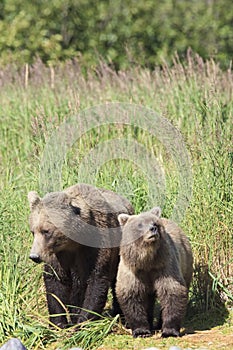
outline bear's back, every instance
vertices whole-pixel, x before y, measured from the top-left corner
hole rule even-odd
[[[117,217],[120,213],[124,213],[133,214],[134,212],[133,208],[131,204],[127,199],[120,195],[112,191],[100,188],[97,188],[91,185],[80,183],[67,188],[64,192],[68,194],[72,199],[72,203],[82,208],[81,216],[89,221],[88,218],[94,217],[96,225],[102,227],[110,225],[116,227],[119,225],[118,222]]]

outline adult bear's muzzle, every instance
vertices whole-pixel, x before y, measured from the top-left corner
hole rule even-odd
[[[29,258],[35,262],[36,263],[41,263],[42,261],[39,255],[32,253],[29,255]]]

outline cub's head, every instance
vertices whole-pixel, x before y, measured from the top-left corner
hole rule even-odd
[[[34,238],[30,254],[30,259],[37,263],[44,262],[50,263],[53,255],[65,250],[73,249],[76,243],[70,239],[69,233],[72,228],[72,224],[70,222],[75,223],[77,226],[79,222],[80,208],[73,206],[71,199],[68,195],[63,192],[58,192],[48,193],[45,197],[41,199],[36,192],[29,192],[28,197],[31,212],[29,220],[30,228]]]
[[[147,212],[142,213],[138,215],[133,215],[121,214],[117,217],[122,228],[121,254],[128,263],[137,265],[138,267],[143,266],[155,256],[158,249],[160,245],[161,239],[164,232],[164,227],[161,218],[161,210],[159,207],[155,207]]]

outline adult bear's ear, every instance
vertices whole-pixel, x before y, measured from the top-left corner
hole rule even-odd
[[[118,220],[121,226],[124,226],[128,220],[130,216],[130,215],[122,213],[123,214],[119,214],[118,216]]]
[[[28,194],[28,199],[30,207],[30,210],[34,210],[32,209],[34,208],[40,203],[41,199],[37,193],[36,191],[30,191]]]
[[[151,209],[150,212],[156,216],[159,217],[161,217],[162,211],[160,207],[155,207]]]

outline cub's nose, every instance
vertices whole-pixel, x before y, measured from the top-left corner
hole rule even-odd
[[[155,223],[151,225],[150,230],[152,233],[157,233],[158,228],[156,224]]]
[[[36,263],[41,263],[42,261],[39,255],[32,253],[29,255],[29,258],[35,262]]]

